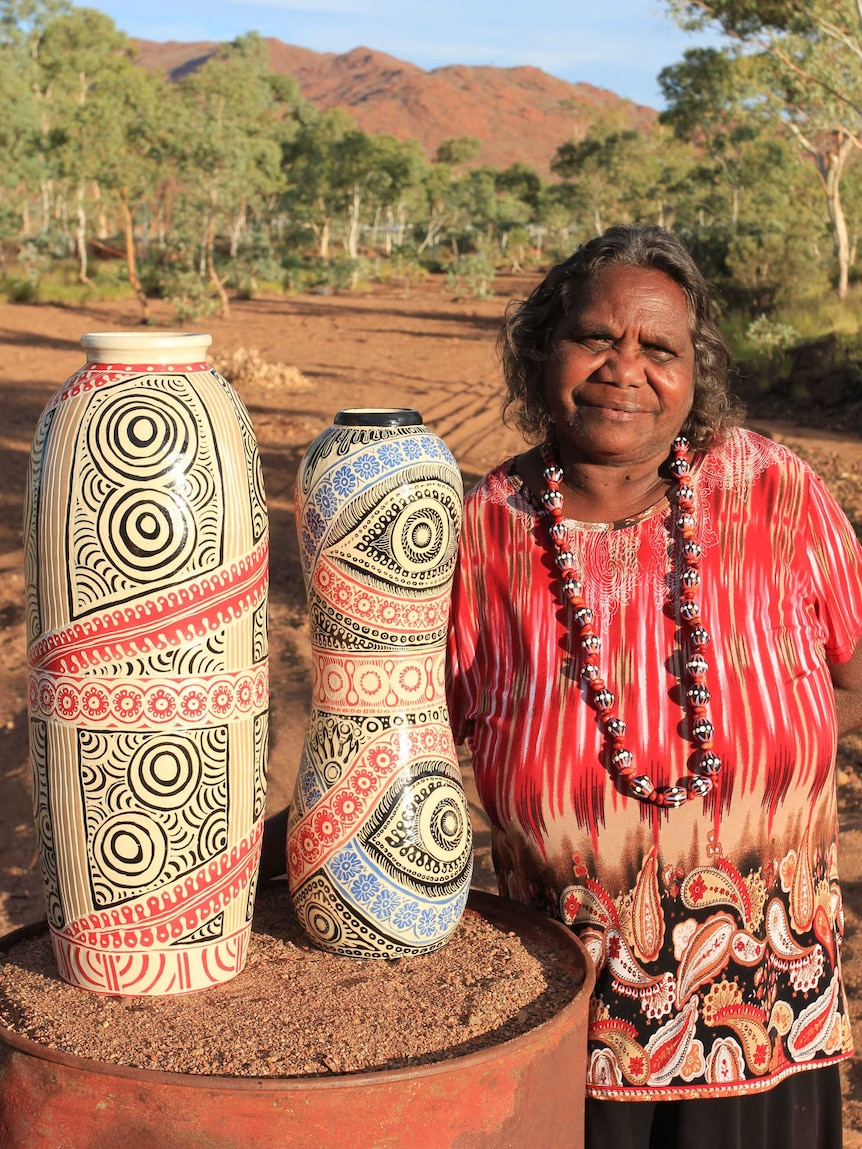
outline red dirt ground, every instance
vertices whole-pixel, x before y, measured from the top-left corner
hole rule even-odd
[[[258,350],[265,360],[296,365],[312,383],[305,390],[256,385],[238,387],[256,427],[265,472],[272,534],[271,637],[272,732],[268,810],[277,811],[289,800],[305,725],[310,687],[310,653],[303,587],[297,557],[292,494],[297,466],[308,443],[342,406],[417,406],[429,427],[444,438],[460,463],[466,487],[520,443],[516,433],[502,426],[494,341],[506,298],[527,292],[529,280],[508,279],[497,283],[498,295],[485,300],[453,300],[432,280],[406,294],[391,286],[353,295],[272,297],[234,304],[230,319],[208,319],[200,326],[213,334],[213,352],[220,357],[241,347]],[[21,519],[28,449],[41,410],[60,383],[84,362],[79,340],[86,331],[135,329],[139,319],[134,301],[75,308],[0,304],[0,411],[0,776],[4,780],[0,808],[0,932],[43,916],[31,807],[27,734]],[[845,970],[858,1041],[862,1041],[862,736],[850,736],[840,747],[839,789],[842,812],[841,861],[848,925]],[[799,449],[821,473],[856,521],[862,521],[862,441],[791,424],[752,425]],[[862,1063],[859,1059],[845,1070],[846,1149],[862,1149]],[[487,823],[477,802],[468,765],[464,776],[475,820],[478,886],[494,890]],[[174,328],[168,308],[155,305],[159,326]]]

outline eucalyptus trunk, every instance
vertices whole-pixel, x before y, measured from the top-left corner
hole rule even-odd
[[[234,259],[237,258],[239,242],[246,225],[247,219],[247,205],[244,201],[235,217],[231,231],[230,252],[230,258]]]
[[[210,281],[213,285],[219,297],[222,309],[221,314],[222,318],[228,318],[230,314],[229,298],[222,279],[218,275],[215,263],[215,215],[213,214],[210,219],[207,237],[207,259]]]
[[[354,260],[358,258],[358,248],[360,229],[360,216],[362,197],[361,189],[354,187],[352,194],[351,203],[348,221],[347,248],[350,258]]]
[[[324,217],[321,223],[312,223],[311,227],[317,241],[318,247],[318,255],[321,260],[328,260],[330,256],[331,222],[328,217]]]
[[[140,280],[137,268],[136,251],[133,216],[126,189],[122,189],[120,196],[120,202],[123,218],[127,269],[130,283],[141,307],[141,323],[148,323],[150,316],[148,299]]]
[[[78,282],[85,284],[91,284],[88,275],[88,259],[86,241],[86,227],[87,221],[84,200],[85,185],[81,183],[77,187],[76,206],[76,220],[75,239],[79,265]]]

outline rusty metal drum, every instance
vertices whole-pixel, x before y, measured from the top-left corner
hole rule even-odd
[[[348,1144],[353,1149],[453,1149],[581,1149],[583,1130],[588,1006],[596,973],[583,945],[568,928],[523,906],[472,890],[468,905],[501,930],[538,943],[571,979],[571,997],[548,1021],[514,1038],[477,1052],[454,1056],[430,1065],[319,1078],[230,1078],[136,1069],[61,1053],[0,1027],[0,1141],[5,1149],[234,1149],[259,1149],[263,1145],[291,1149],[328,1149]],[[45,927],[31,926],[0,939],[0,953],[13,958],[16,941]]]
[[[84,336],[88,362],[57,391],[41,417],[31,452],[25,520],[30,740],[39,853],[53,947],[61,978],[86,990],[120,994],[171,994],[199,989],[234,976],[243,966],[250,928],[264,807],[268,701],[267,648],[268,523],[260,462],[250,418],[234,389],[205,363],[209,335],[119,333]]]

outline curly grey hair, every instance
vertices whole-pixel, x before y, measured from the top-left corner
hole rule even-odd
[[[553,353],[552,336],[561,318],[576,306],[584,287],[610,265],[661,270],[680,286],[688,302],[694,353],[694,402],[682,430],[695,449],[707,449],[722,440],[730,428],[741,421],[742,407],[728,389],[732,362],[729,348],[715,323],[710,289],[690,254],[676,237],[661,227],[616,225],[578,248],[567,260],[554,266],[526,300],[512,300],[507,307],[504,322],[498,338],[498,348],[507,389],[503,418],[514,423],[530,442],[546,440],[552,427],[543,389],[544,366]]]

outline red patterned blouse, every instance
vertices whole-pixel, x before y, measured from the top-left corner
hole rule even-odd
[[[697,465],[697,537],[704,549],[698,598],[711,642],[706,652],[715,748],[724,765],[713,794],[665,812],[621,794],[608,771],[601,730],[580,678],[576,630],[560,591],[543,515],[508,463],[492,471],[467,498],[460,564],[453,593],[448,696],[455,738],[471,747],[478,790],[493,826],[495,863],[502,893],[553,915],[575,927],[596,961],[598,974],[591,1015],[587,1093],[595,1097],[633,1100],[730,1095],[767,1089],[792,1072],[835,1062],[853,1052],[841,975],[842,905],[836,865],[835,706],[828,664],[849,658],[862,631],[862,551],[845,516],[810,468],[788,450],[748,431],[736,431]],[[634,761],[659,787],[686,778],[690,749],[669,503],[664,500],[631,522],[569,525],[602,650],[604,676],[616,696]]]

